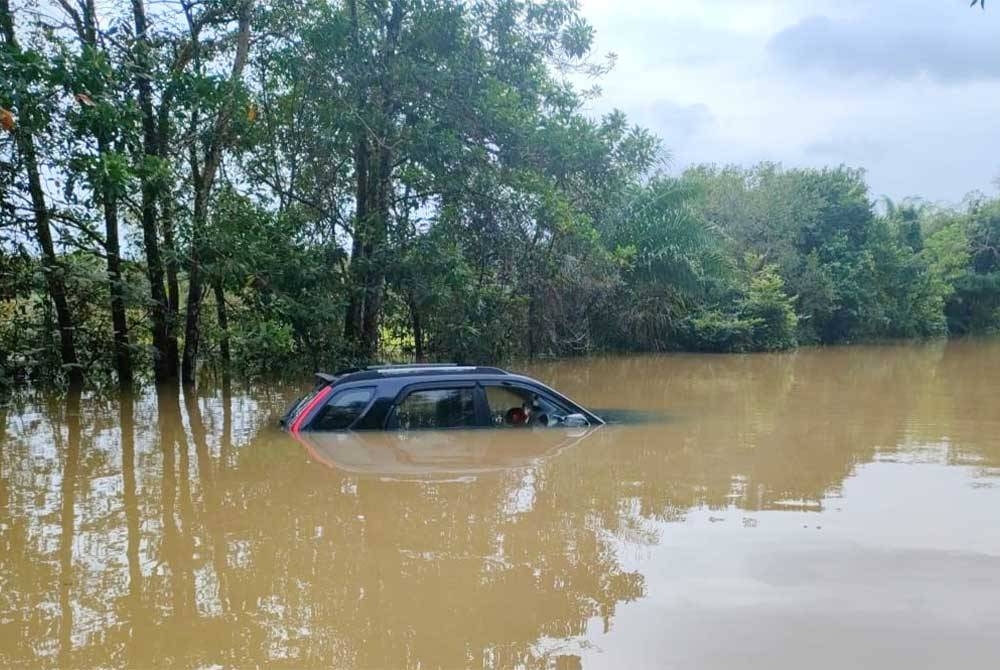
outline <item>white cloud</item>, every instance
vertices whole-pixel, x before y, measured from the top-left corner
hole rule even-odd
[[[1000,172],[1000,36],[1000,9],[970,10],[967,2],[934,0],[817,0],[718,0],[714,2],[663,2],[656,0],[582,0],[582,13],[597,29],[596,53],[617,52],[618,67],[601,82],[605,95],[591,106],[596,114],[616,106],[663,137],[678,170],[691,163],[779,161],[788,166],[842,164],[867,168],[873,193],[899,198],[914,194],[937,200],[957,201],[970,189],[992,190],[991,182]]]

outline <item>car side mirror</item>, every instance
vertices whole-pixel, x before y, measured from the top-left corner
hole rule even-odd
[[[586,427],[590,425],[588,420],[584,415],[577,413],[567,414],[563,419],[562,424],[567,427]]]

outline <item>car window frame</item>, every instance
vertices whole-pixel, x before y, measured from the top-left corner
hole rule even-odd
[[[474,425],[444,428],[422,429],[416,430],[456,430],[485,428],[490,426],[485,393],[480,383],[475,380],[442,380],[430,382],[420,382],[406,385],[402,387],[392,400],[383,424],[383,430],[392,431],[400,431],[398,424],[397,411],[400,404],[411,394],[418,391],[460,389],[473,389]]]
[[[322,411],[339,397],[347,393],[364,390],[369,391],[370,395],[367,402],[362,410],[346,428],[336,429],[323,432],[345,432],[350,431],[368,414],[378,397],[378,391],[377,386],[369,384],[354,386],[342,388],[333,388],[333,391],[324,403],[318,407],[314,409],[303,430],[313,430],[314,423],[319,417]]]

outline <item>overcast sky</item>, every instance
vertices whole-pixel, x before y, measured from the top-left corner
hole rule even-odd
[[[957,202],[971,189],[996,193],[994,181],[1000,174],[1000,0],[988,0],[986,11],[969,8],[969,0],[581,0],[583,14],[597,30],[596,53],[616,52],[619,63],[600,83],[604,95],[589,105],[594,113],[618,107],[634,121],[657,132],[672,155],[672,171],[700,162],[752,164],[765,159],[793,166],[848,165],[867,168],[873,196],[921,196],[934,201]]]

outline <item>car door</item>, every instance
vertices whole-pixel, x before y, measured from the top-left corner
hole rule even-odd
[[[489,425],[482,389],[473,381],[443,381],[412,384],[404,387],[396,398],[387,416],[385,426],[387,430],[439,430],[480,428]]]

